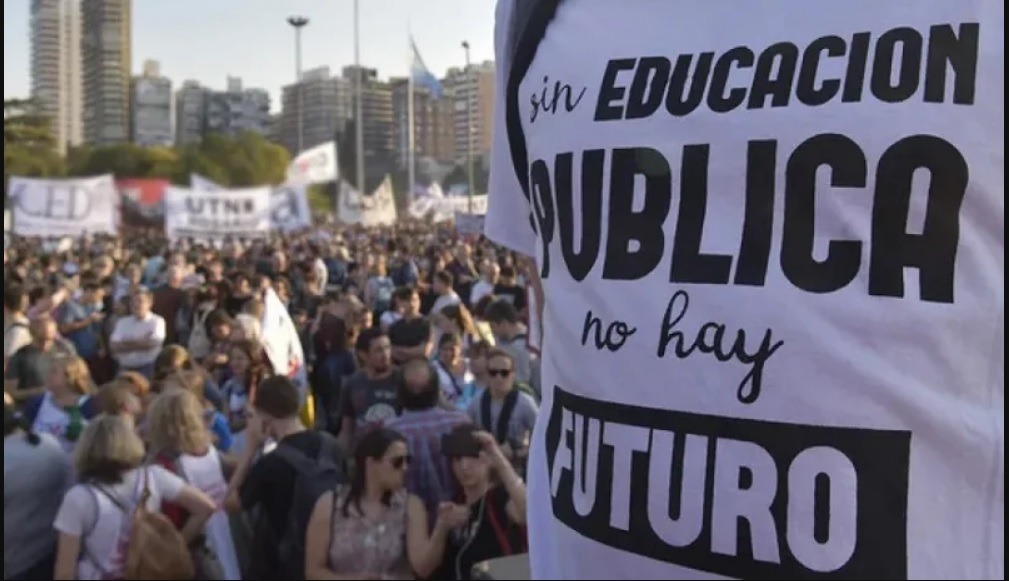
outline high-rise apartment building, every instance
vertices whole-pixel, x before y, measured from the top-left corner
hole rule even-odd
[[[135,144],[148,147],[157,146],[167,146],[173,144],[172,91],[172,82],[161,75],[159,64],[155,61],[146,61],[141,75],[134,77],[132,85],[131,100],[131,139]]]
[[[447,93],[451,95],[454,101],[453,107],[455,142],[455,156],[457,163],[465,163],[468,155],[469,145],[468,126],[471,122],[473,156],[477,158],[487,155],[491,149],[494,105],[495,69],[493,61],[486,61],[478,64],[474,63],[463,69],[455,68],[449,70],[444,83]]]
[[[80,0],[82,35],[83,123],[84,141],[89,144],[106,145],[126,141],[129,136],[130,119],[131,55],[131,21],[132,11],[131,0]]]
[[[395,153],[393,138],[394,115],[391,84],[379,80],[377,70],[362,68],[362,107],[365,161],[370,165],[375,164],[382,166],[393,160]],[[343,68],[342,77],[347,80],[351,89],[351,108],[355,107],[356,94],[354,88],[356,67],[351,66]]]
[[[224,92],[212,91],[208,93],[205,104],[204,132],[235,136],[245,132],[253,132],[266,135],[271,131],[270,95],[265,89],[243,88],[241,78],[228,77],[227,88]]]
[[[329,67],[320,67],[303,73],[301,82],[283,87],[281,98],[281,111],[278,130],[278,142],[295,155],[298,151],[298,130],[299,118],[302,126],[302,149],[306,149],[334,139],[337,132],[342,130],[347,120],[352,117],[352,83],[344,78],[332,76]],[[299,110],[303,105],[304,113],[299,117]]]
[[[63,155],[68,147],[80,144],[83,138],[82,121],[81,43],[81,23],[79,7],[79,0],[32,0],[30,7],[30,95],[39,112],[50,120],[52,134],[55,140],[57,151]]]
[[[417,159],[428,159],[443,163],[452,163],[455,158],[455,130],[453,112],[453,100],[448,94],[435,99],[428,88],[414,85],[414,92],[414,154]],[[393,131],[398,163],[402,166],[406,166],[409,156],[409,90],[411,85],[406,78],[391,80],[395,121]]]
[[[197,81],[186,80],[175,94],[175,140],[177,145],[187,145],[199,143],[203,137],[206,106],[208,89],[200,85]]]

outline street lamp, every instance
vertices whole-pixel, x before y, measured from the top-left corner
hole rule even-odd
[[[464,75],[466,86],[466,119],[467,159],[467,177],[468,183],[467,198],[468,213],[473,215],[473,199],[475,186],[473,146],[473,109],[472,105],[473,97],[472,93],[473,89],[472,84],[470,49],[470,44],[464,40],[461,44],[465,54],[465,64]]]
[[[295,34],[295,49],[296,83],[298,114],[297,112],[297,154],[302,152],[304,145],[304,128],[303,124],[304,118],[304,88],[302,82],[302,52],[301,37],[302,29],[309,24],[309,20],[307,17],[299,16],[292,16],[287,19],[288,24],[294,28]]]
[[[364,131],[363,106],[363,72],[361,67],[360,26],[360,0],[353,0],[353,21],[355,77],[355,138],[356,160],[357,186],[359,195],[364,195],[365,186]]]

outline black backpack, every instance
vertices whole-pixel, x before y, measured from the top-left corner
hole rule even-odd
[[[291,493],[292,502],[282,535],[278,535],[262,507],[258,507],[253,516],[253,548],[249,570],[245,578],[298,580],[305,579],[305,541],[307,525],[316,503],[321,496],[346,482],[345,473],[339,459],[339,447],[334,436],[324,432],[316,432],[322,438],[318,458],[311,458],[293,446],[281,443],[269,454],[275,454],[293,468],[296,474],[294,487]]]

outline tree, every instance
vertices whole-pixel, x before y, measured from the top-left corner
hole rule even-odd
[[[56,140],[51,131],[49,119],[39,113],[35,104],[30,101],[13,99],[3,101],[4,113],[4,179],[5,193],[9,176],[49,177],[63,175],[65,170],[62,158],[55,150]]]

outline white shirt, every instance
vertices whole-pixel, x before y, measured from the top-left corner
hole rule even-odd
[[[79,562],[77,578],[86,580],[103,578],[103,571],[111,578],[122,575],[125,564],[125,541],[128,537],[130,519],[105,493],[96,490],[91,484],[79,484],[67,491],[54,523],[54,527],[58,532],[82,538],[82,558]],[[155,512],[160,510],[162,500],[175,501],[186,484],[181,478],[159,466],[148,466],[146,470],[151,495],[147,505],[148,509]],[[139,468],[125,473],[122,483],[102,487],[131,513],[139,500],[143,485],[143,473]]]
[[[504,95],[510,69],[502,63],[511,0],[498,1],[498,93],[486,235],[537,260],[545,289],[542,410],[529,463],[529,527],[533,579],[777,577],[1004,578],[1004,3],[991,0],[819,3],[807,10],[787,0],[766,0],[754,11],[728,0],[562,2],[518,90],[518,117],[525,133],[534,204],[524,197],[510,157]]]
[[[153,363],[160,352],[166,336],[165,320],[160,316],[151,312],[142,320],[133,315],[126,316],[118,320],[111,335],[110,341],[114,344],[120,341],[134,341],[151,339],[156,345],[148,349],[116,354],[117,360],[122,367],[129,369],[139,368]]]
[[[494,285],[481,277],[473,286],[470,293],[470,304],[475,307],[483,297],[492,295],[494,290]]]

